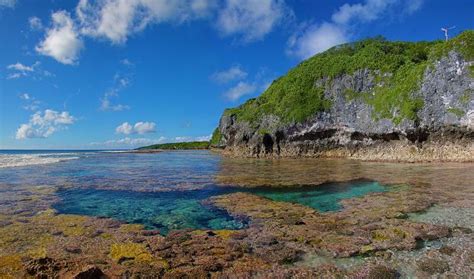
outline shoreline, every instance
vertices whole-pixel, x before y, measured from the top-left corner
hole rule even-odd
[[[263,152],[255,153],[255,147],[244,146],[246,147],[237,146],[227,147],[218,151],[222,155],[234,158],[260,158],[271,159],[294,158],[292,159],[305,158],[344,159],[371,162],[404,163],[474,163],[474,143],[472,142],[465,144],[453,144],[449,143],[443,144],[429,144],[419,147],[413,144],[395,143],[390,142],[381,144],[359,147],[346,147],[322,148],[310,144],[292,145],[282,147],[279,152],[271,152],[267,153]]]

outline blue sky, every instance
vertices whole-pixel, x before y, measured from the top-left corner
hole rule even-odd
[[[412,41],[442,39],[441,27],[457,26],[450,31],[453,36],[463,30],[472,29],[474,24],[474,0],[445,0],[362,0],[356,1],[266,0],[0,0],[0,149],[13,148],[79,148],[83,149],[130,148],[153,143],[205,139],[211,134],[225,108],[232,107],[260,94],[270,82],[306,58],[337,44],[383,34],[387,39]]]

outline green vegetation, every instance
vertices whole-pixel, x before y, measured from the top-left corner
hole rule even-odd
[[[209,148],[210,142],[206,141],[195,141],[193,142],[185,142],[173,143],[157,144],[138,148],[138,150],[154,150],[158,149],[167,150],[188,150],[203,149],[207,149]]]
[[[471,96],[474,95],[474,93],[473,95],[474,90],[467,89],[464,93],[460,98],[461,105],[462,104],[468,104],[471,100]]]
[[[332,102],[324,97],[324,88],[335,78],[344,74],[354,74],[357,70],[366,69],[377,75],[376,80],[379,85],[371,92],[358,93],[349,91],[345,92],[346,101],[361,98],[369,104],[374,105],[374,119],[388,118],[398,123],[404,119],[416,120],[417,112],[423,105],[422,100],[412,95],[420,88],[423,75],[427,66],[433,65],[434,61],[448,54],[451,49],[459,52],[467,59],[474,59],[474,31],[470,30],[463,33],[447,42],[442,41],[426,42],[389,42],[380,37],[338,46],[305,61],[275,81],[260,97],[249,100],[239,107],[225,110],[224,115],[235,115],[239,121],[246,121],[255,126],[263,116],[270,114],[278,116],[283,124],[303,121],[317,112],[330,110]]]
[[[448,108],[447,111],[454,114],[458,117],[460,117],[464,116],[465,112],[461,109],[457,108]]]
[[[220,141],[221,141],[222,135],[219,129],[220,128],[216,128],[213,133],[211,138],[210,143],[211,146],[215,146],[219,145]]]
[[[447,55],[449,51],[454,50],[460,53],[466,60],[470,60],[474,59],[474,30],[468,30],[463,32],[459,35],[457,37],[453,38],[447,42],[439,43],[434,46],[430,54],[430,59],[435,60]]]

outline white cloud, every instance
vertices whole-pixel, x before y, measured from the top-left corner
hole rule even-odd
[[[122,90],[130,85],[130,81],[129,79],[125,77],[121,77],[120,75],[115,75],[114,79],[114,83],[115,83],[113,88],[109,89],[100,100],[101,106],[100,104],[100,109],[103,111],[121,111],[130,109],[129,105],[115,104],[112,103],[112,99],[118,97],[119,95],[118,93]]]
[[[7,69],[14,70],[22,72],[33,72],[35,67],[35,66],[39,65],[40,62],[37,62],[31,66],[24,65],[21,63],[17,62],[16,64],[12,64],[7,66]]]
[[[308,58],[316,54],[324,51],[336,45],[347,42],[348,37],[343,27],[330,23],[324,23],[320,25],[311,25],[303,30],[302,32],[293,36],[289,41],[289,48],[288,53],[304,59]]]
[[[157,139],[143,138],[133,138],[127,137],[125,138],[113,140],[109,140],[104,142],[94,142],[89,145],[96,146],[102,146],[108,148],[130,148],[143,146],[155,144],[163,143],[166,141],[166,137],[161,137]]]
[[[30,26],[30,29],[35,30],[39,30],[43,29],[43,25],[41,19],[35,16],[31,17],[30,17],[28,21]]]
[[[121,134],[129,135],[132,134],[141,134],[152,133],[156,132],[156,124],[153,122],[138,122],[133,125],[133,126],[129,123],[128,122],[124,122],[116,128],[116,133]]]
[[[389,6],[396,4],[400,0],[366,0],[364,4],[359,4],[361,3],[351,5],[349,4],[345,4],[340,7],[337,12],[332,15],[332,19],[334,23],[341,24],[347,24],[353,21],[364,22],[369,22],[378,19],[382,13],[386,11]]]
[[[50,77],[55,75],[53,74],[48,71],[42,69],[40,65],[42,64],[38,61],[34,62],[31,66],[18,62],[14,64],[11,64],[6,67],[11,73],[7,75],[7,79],[15,79],[23,77],[26,77],[31,75],[35,79],[42,79],[42,77]]]
[[[351,39],[351,33],[354,33],[357,27],[361,24],[368,23],[380,19],[390,10],[398,10],[394,14],[412,13],[421,8],[424,0],[364,0],[363,2],[354,4],[345,4],[339,7],[331,16],[332,21],[308,25],[304,26],[289,38],[287,53],[298,57],[302,59],[305,59],[339,44],[345,43]]]
[[[44,40],[36,47],[36,51],[44,55],[53,57],[55,59],[59,62],[65,64],[74,64],[78,57],[79,53],[83,46],[82,41],[75,28],[74,23],[69,14],[65,11],[59,11],[52,14],[53,23],[51,28],[47,30]]]
[[[23,109],[33,111],[37,111],[41,102],[35,99],[34,97],[27,93],[22,93],[24,94],[20,94],[19,97],[21,99],[26,103],[23,107]]]
[[[236,85],[225,92],[224,95],[226,98],[232,101],[235,101],[243,96],[248,95],[253,93],[257,90],[258,86],[252,83],[241,81]]]
[[[406,0],[406,5],[405,12],[409,14],[411,14],[419,10],[423,6],[424,2],[424,0]]]
[[[6,68],[11,71],[13,71],[13,73],[9,74],[6,79],[16,79],[22,77],[28,76],[29,74],[33,73],[40,64],[39,60],[33,64],[31,66],[25,65],[19,62],[7,66]]]
[[[235,81],[232,86],[225,91],[222,95],[228,100],[235,101],[239,99],[244,96],[256,93],[258,91],[264,91],[268,88],[271,83],[271,79],[269,77],[266,68],[260,68],[253,78],[247,78],[248,74],[239,69],[241,68],[231,67],[229,70],[214,74],[211,78],[217,81],[218,79],[222,84],[224,81],[228,82]]]
[[[239,65],[236,65],[226,70],[214,73],[211,77],[212,80],[218,83],[227,83],[236,80],[238,80],[246,78],[248,74],[244,70],[243,71]]]
[[[9,8],[13,8],[16,4],[17,1],[15,0],[0,0],[0,8],[4,7]]]
[[[249,42],[259,40],[269,33],[287,16],[291,13],[285,4],[283,0],[226,0],[224,8],[219,11],[217,22],[217,28],[224,36],[233,35],[237,35],[242,36],[243,40]]]
[[[153,122],[137,122],[134,126],[134,131],[139,134],[152,133],[156,132],[156,124]]]
[[[209,135],[205,136],[199,136],[195,137],[189,136],[179,136],[174,138],[174,142],[183,142],[200,141],[208,141],[211,139],[212,135]]]
[[[116,128],[116,133],[121,133],[127,135],[131,134],[133,131],[133,126],[128,123],[129,122],[124,122]]]
[[[37,112],[31,116],[29,122],[25,124],[21,124],[16,133],[16,139],[22,140],[29,138],[46,138],[48,137],[57,131],[67,128],[67,126],[71,125],[77,120],[71,115],[67,111],[59,112],[53,110],[47,109],[43,113]]]
[[[126,66],[131,66],[135,65],[128,59],[126,58],[121,60],[120,59],[120,63]]]
[[[24,93],[20,95],[20,98],[24,100],[30,100],[31,98],[29,94],[28,93]]]
[[[25,76],[21,73],[11,73],[13,74],[9,74],[6,78],[7,79],[17,79],[23,76]]]
[[[58,11],[53,14],[53,26],[47,30],[45,38],[36,48],[39,53],[50,56],[65,64],[74,64],[78,57],[80,51],[83,47],[82,41],[84,37],[90,37],[109,40],[112,44],[124,44],[130,36],[142,31],[150,25],[168,23],[181,24],[187,22],[204,19],[212,22],[223,36],[236,36],[242,38],[243,42],[248,42],[260,40],[282,22],[293,15],[292,11],[288,8],[283,0],[146,0],[79,0],[72,18],[66,11]],[[33,17],[29,20],[32,28],[39,29],[43,26],[39,18]]]
[[[81,33],[88,36],[105,38],[116,44],[124,43],[130,35],[141,31],[151,24],[156,23],[173,22],[180,23],[209,16],[211,11],[216,7],[216,0],[184,0],[180,1],[168,0],[107,0],[97,1],[81,0],[76,8],[76,12],[81,28]]]
[[[131,108],[127,105],[119,104],[112,104],[111,99],[113,97],[119,96],[114,92],[107,92],[101,100],[100,98],[101,104],[100,109],[104,111],[119,111],[128,110]]]

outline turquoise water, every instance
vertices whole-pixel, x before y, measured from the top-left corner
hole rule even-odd
[[[342,210],[341,200],[357,197],[361,197],[370,193],[379,192],[383,192],[388,189],[378,182],[361,180],[353,181],[338,183],[329,183],[316,186],[304,186],[287,189],[288,188],[278,189],[266,187],[261,189],[252,190],[252,193],[277,201],[297,203],[316,209],[322,212]]]
[[[248,189],[224,187],[217,186],[198,190],[158,192],[111,191],[103,190],[66,190],[57,192],[62,201],[54,206],[61,213],[108,217],[117,219],[125,222],[143,224],[148,229],[158,229],[161,233],[166,234],[171,230],[184,229],[240,229],[246,226],[246,221],[235,219],[224,211],[206,204],[206,199],[219,195],[238,192],[247,192],[268,198],[276,201],[280,201],[303,204],[322,212],[335,211],[342,209],[340,201],[344,199],[363,196],[369,193],[386,191],[385,187],[376,182],[368,181],[354,181],[343,183],[332,183],[315,186],[304,186],[282,189],[267,187],[256,189]]]
[[[60,213],[108,217],[114,218],[125,222],[143,224],[148,229],[158,229],[161,233],[166,234],[171,230],[184,229],[240,229],[245,227],[246,223],[242,220],[237,220],[233,218],[224,211],[204,204],[203,200],[224,192],[213,190],[204,189],[200,190],[159,192],[114,191],[100,190],[69,190],[57,192],[63,201],[54,206]]]
[[[0,151],[0,192],[6,187],[15,189],[15,185],[28,185],[33,188],[39,186],[50,186],[59,189],[56,193],[60,201],[53,205],[60,213],[64,213],[110,217],[124,222],[144,224],[148,229],[158,229],[164,234],[171,230],[178,229],[239,229],[245,227],[245,221],[234,219],[224,211],[206,205],[205,200],[213,196],[235,192],[248,192],[274,200],[303,204],[323,212],[341,210],[340,200],[363,196],[369,193],[386,191],[385,187],[374,181],[352,181],[344,183],[330,183],[314,186],[298,186],[282,188],[264,187],[253,189],[238,188],[231,185],[216,185],[214,179],[220,172],[222,167],[220,155],[205,151],[165,152],[154,154],[113,153],[93,151],[30,151],[4,152]]]

